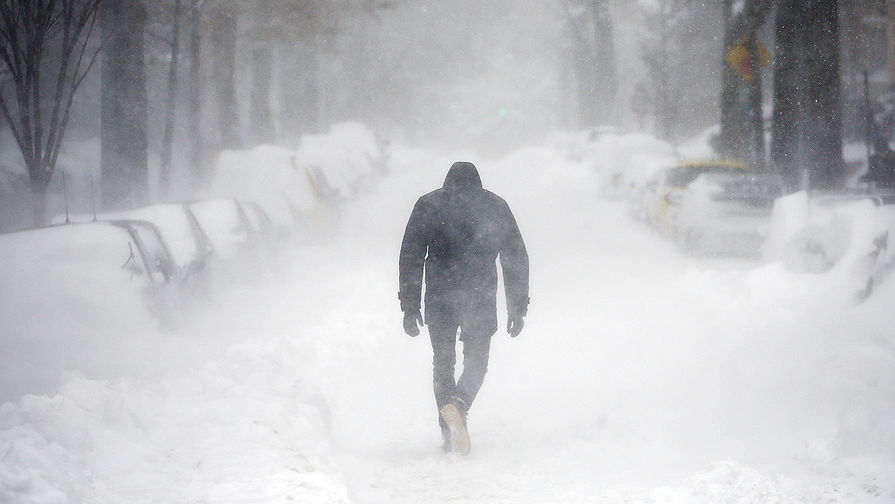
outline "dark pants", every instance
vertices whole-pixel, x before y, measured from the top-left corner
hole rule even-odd
[[[429,332],[434,354],[433,364],[434,370],[434,393],[439,412],[444,405],[454,399],[468,412],[483,382],[487,370],[491,339],[494,332],[490,329],[478,330],[461,329],[461,339],[463,343],[463,371],[458,381],[455,382],[456,346],[458,328],[460,328],[460,322],[449,317],[437,317],[436,321],[429,322]],[[443,435],[447,434],[447,427],[440,413],[438,416]]]

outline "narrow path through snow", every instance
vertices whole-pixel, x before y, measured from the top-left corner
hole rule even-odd
[[[838,428],[837,419],[849,393],[837,376],[825,376],[824,367],[848,324],[823,311],[823,299],[794,300],[752,260],[692,259],[633,221],[622,203],[597,199],[596,176],[547,150],[530,149],[496,163],[480,163],[484,185],[506,198],[516,214],[532,259],[532,305],[523,335],[513,341],[500,331],[494,339],[489,375],[469,419],[474,453],[467,459],[441,455],[431,383],[431,351],[425,335],[413,340],[402,334],[395,296],[397,251],[406,218],[417,196],[440,185],[442,173],[436,166],[420,166],[418,172],[401,172],[346,214],[342,239],[358,245],[344,267],[348,278],[342,306],[331,315],[334,322],[351,321],[325,337],[337,340],[336,348],[352,348],[325,362],[325,394],[333,404],[338,458],[355,502],[614,502],[649,499],[690,501],[701,483],[718,479],[722,489],[716,501],[772,495],[792,501],[817,499],[842,483],[796,484],[793,490],[774,471],[799,471],[808,445],[822,453]]]

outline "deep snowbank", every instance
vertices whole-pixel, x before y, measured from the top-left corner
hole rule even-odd
[[[0,446],[4,455],[0,463],[0,501],[11,503],[102,502],[285,502],[330,503],[347,501],[338,472],[325,457],[327,419],[325,407],[296,377],[295,347],[286,343],[265,353],[260,348],[234,347],[230,359],[206,366],[183,377],[150,382],[127,379],[100,382],[75,375],[52,397],[27,396],[15,406],[9,403],[0,407]]]
[[[326,310],[323,302],[313,303],[314,293],[294,292],[304,280],[318,281],[313,270],[305,269],[273,283],[243,285],[217,291],[212,304],[178,331],[141,336],[98,331],[96,338],[108,341],[91,345],[102,352],[97,358],[123,363],[121,369],[98,369],[72,355],[58,360],[59,370],[75,364],[90,371],[90,376],[67,372],[58,391],[46,396],[29,395],[0,407],[0,501],[13,503],[104,502],[295,502],[322,503],[347,502],[343,479],[329,457],[330,412],[316,385],[321,379],[318,370],[320,344],[302,323],[313,325],[316,310]],[[59,331],[56,336],[61,343],[69,336]],[[112,344],[116,338],[126,339],[124,343]]]

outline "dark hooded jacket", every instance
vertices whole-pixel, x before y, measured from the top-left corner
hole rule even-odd
[[[509,314],[525,315],[529,300],[529,259],[520,231],[507,203],[500,197],[482,188],[482,183],[474,164],[466,162],[456,162],[450,168],[442,188],[422,196],[415,205],[405,230],[399,261],[399,296],[402,311],[419,309],[424,268],[426,284],[426,321],[439,316],[442,309],[473,311],[478,313],[457,314],[463,319],[472,316],[496,329],[496,297],[497,281],[496,258],[500,256]]]

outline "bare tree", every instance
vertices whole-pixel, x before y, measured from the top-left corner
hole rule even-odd
[[[95,26],[100,0],[0,0],[0,57],[12,88],[0,90],[0,109],[7,121],[27,167],[32,193],[33,223],[37,225],[46,222],[46,193],[54,172],[72,106],[74,95],[97,59],[98,51],[90,52],[88,43]],[[47,52],[52,48],[52,56]]]

